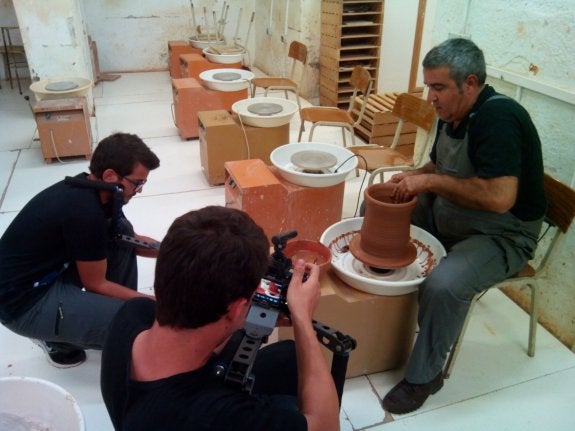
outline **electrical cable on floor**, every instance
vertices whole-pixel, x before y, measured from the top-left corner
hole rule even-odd
[[[237,114],[244,137],[244,141],[247,155],[246,159],[248,159],[248,161],[251,157],[250,146],[249,144],[247,135],[244,124],[243,123],[241,115],[239,113]]]
[[[36,127],[33,133],[29,148],[32,148],[32,146],[36,140],[40,140],[38,136],[38,139],[35,138],[37,131],[39,134],[38,128]]]
[[[244,141],[246,149],[247,156],[246,159],[250,159],[251,158],[251,154],[250,147],[247,135],[244,124],[243,123],[241,115],[239,113],[237,114],[244,137]],[[248,94],[251,94],[252,90],[252,85],[251,80],[244,80],[247,81],[249,90],[248,89]]]
[[[177,127],[177,125],[175,115],[175,109],[174,111],[175,106],[173,102],[171,105],[171,109],[172,119],[175,126]]]
[[[58,154],[54,138],[53,129],[50,129],[51,142],[52,144],[53,150],[57,160],[61,163],[64,164],[69,163],[60,159],[59,155]]]

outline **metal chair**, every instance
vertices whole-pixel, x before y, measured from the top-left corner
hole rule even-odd
[[[13,77],[12,72],[14,72],[14,77],[17,82],[19,93],[23,94],[20,80],[20,76],[18,72],[18,68],[28,68],[28,65],[25,51],[23,45],[13,45],[11,31],[19,31],[19,27],[1,27],[3,45],[0,50],[2,52],[4,64],[5,73],[10,82],[10,87],[13,88]]]
[[[372,87],[372,83],[371,76],[368,70],[361,66],[356,66],[351,73],[350,82],[353,90],[348,109],[344,110],[336,107],[308,107],[300,110],[300,115],[301,121],[298,139],[300,143],[306,120],[312,123],[309,136],[309,141],[312,141],[314,130],[316,126],[323,126],[342,127],[343,147],[347,147],[345,135],[346,128],[351,135],[352,146],[355,146],[355,135],[354,128],[361,123],[367,104]],[[363,100],[356,118],[351,114],[354,113],[354,101],[360,92],[363,96]]]
[[[377,176],[383,181],[383,173],[389,171],[407,170],[416,168],[423,164],[426,155],[435,135],[432,131],[436,122],[436,115],[433,106],[425,100],[408,93],[402,93],[397,97],[391,113],[399,119],[393,140],[390,147],[385,147],[373,144],[353,147],[349,150],[358,156],[358,169],[364,169],[371,173],[368,184],[372,184]],[[413,157],[410,158],[400,152],[396,148],[400,140],[402,129],[405,123],[410,123],[427,132],[426,140],[416,140]]]
[[[251,82],[252,88],[252,97],[255,96],[256,87],[265,88],[264,96],[267,97],[269,90],[284,90],[285,97],[288,98],[287,92],[290,91],[294,92],[297,102],[299,108],[301,108],[299,96],[299,82],[301,82],[307,62],[307,46],[297,41],[293,41],[290,45],[288,55],[293,60],[292,65],[291,72],[289,77],[267,77],[253,78]],[[298,63],[301,63],[301,69],[299,75],[299,79],[296,79],[296,67]]]
[[[538,284],[562,239],[570,227],[575,216],[575,190],[558,181],[545,173],[544,182],[545,193],[548,203],[544,225],[546,229],[540,239],[550,231],[554,231],[552,237],[549,239],[540,261],[537,265],[528,264],[518,273],[511,277],[490,287],[489,289],[513,286],[529,286],[531,293],[531,299],[529,333],[527,354],[532,358],[535,354],[535,349],[537,318],[537,296]],[[475,304],[487,290],[474,296],[471,303],[460,333],[451,350],[444,368],[444,378],[449,378],[460,349],[467,326]]]

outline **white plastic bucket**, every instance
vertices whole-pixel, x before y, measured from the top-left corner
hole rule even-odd
[[[29,377],[6,377],[0,379],[0,430],[21,431],[85,431],[85,425],[82,413],[76,401],[70,393],[54,383],[41,379]]]

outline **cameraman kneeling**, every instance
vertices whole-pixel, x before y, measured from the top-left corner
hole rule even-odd
[[[319,267],[296,261],[287,296],[296,343],[289,341],[272,344],[260,350],[253,368],[255,379],[252,395],[231,388],[214,375],[215,351],[237,330],[242,328],[255,290],[269,266],[269,244],[263,231],[246,213],[228,208],[212,206],[184,214],[174,221],[162,243],[156,267],[155,289],[156,301],[140,298],[128,301],[120,310],[112,323],[102,357],[101,388],[105,403],[116,430],[267,430],[339,430],[339,410],[336,390],[312,325],[312,315],[319,299]],[[303,282],[304,272],[309,272],[309,277]]]

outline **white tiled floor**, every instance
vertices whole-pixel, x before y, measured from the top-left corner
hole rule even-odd
[[[346,382],[341,415],[342,430],[467,430],[575,430],[575,416],[571,410],[575,404],[575,355],[539,326],[536,357],[530,359],[526,354],[528,316],[502,294],[494,291],[483,297],[476,308],[452,376],[439,393],[429,398],[421,409],[411,414],[394,416],[384,413],[379,400],[402,376],[401,369],[350,379]],[[174,218],[186,211],[210,204],[224,205],[224,188],[209,186],[201,172],[198,140],[182,141],[172,120],[170,79],[167,72],[125,74],[117,81],[100,83],[94,90],[97,115],[93,127],[95,142],[115,131],[138,133],[161,158],[161,167],[152,172],[144,191],[126,207],[126,212],[138,231],[161,239]],[[67,175],[87,170],[87,161],[80,158],[47,164],[42,159],[39,142],[33,140],[35,125],[28,103],[6,83],[0,92],[0,234],[24,205],[37,192]],[[26,339],[15,335],[0,326],[0,376],[33,376],[53,381],[71,392],[80,404],[89,431],[112,430],[99,390],[100,352],[89,350],[87,362],[81,366],[61,371],[48,364],[39,348]],[[346,182],[344,217],[354,216],[361,178],[351,177]],[[140,260],[141,290],[151,289],[153,277],[153,260]],[[316,131],[315,139],[327,142],[339,142],[339,130]],[[290,132],[293,142],[297,138],[298,120],[293,118]]]

